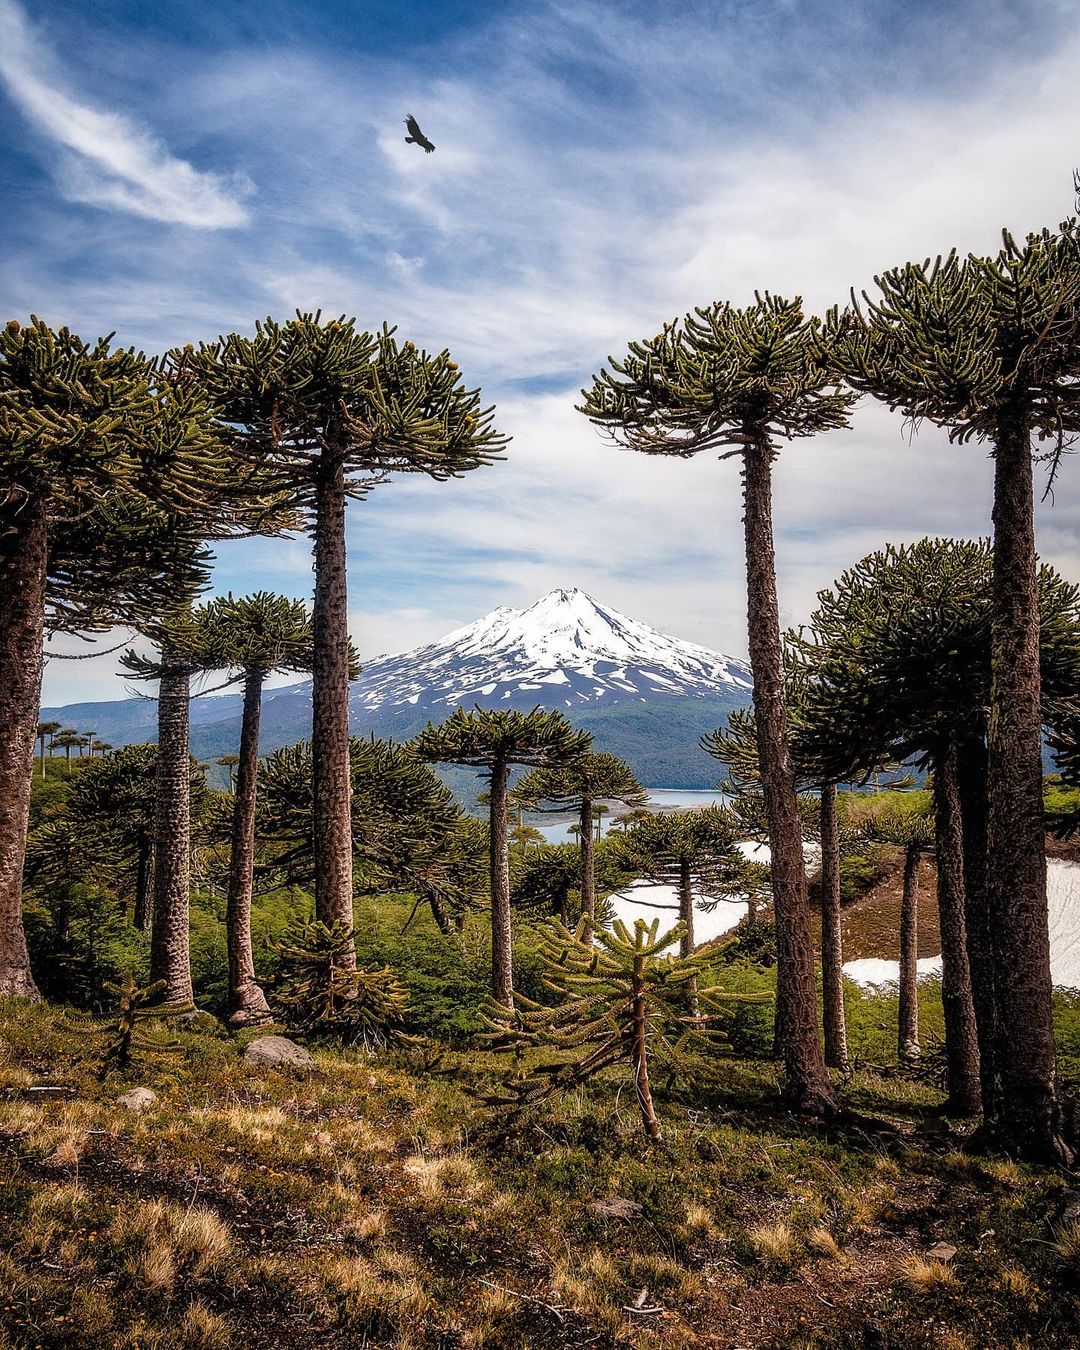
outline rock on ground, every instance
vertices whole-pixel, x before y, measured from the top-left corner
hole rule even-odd
[[[270,1035],[257,1038],[248,1043],[244,1051],[244,1058],[246,1062],[266,1067],[307,1067],[314,1063],[313,1058],[306,1048],[285,1037],[277,1035]]]
[[[158,1099],[156,1093],[151,1089],[144,1087],[136,1087],[121,1095],[117,1099],[117,1105],[127,1110],[140,1111],[147,1109],[155,1105]]]

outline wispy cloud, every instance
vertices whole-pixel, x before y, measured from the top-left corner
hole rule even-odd
[[[63,93],[62,84],[70,84],[70,76],[60,71],[47,47],[36,38],[16,0],[0,0],[0,76],[8,93],[27,119],[56,146],[55,176],[62,191],[70,199],[103,208],[129,212],[141,217],[207,230],[242,226],[249,220],[243,201],[252,188],[243,176],[201,171],[176,156],[150,131],[118,113],[103,111]]]

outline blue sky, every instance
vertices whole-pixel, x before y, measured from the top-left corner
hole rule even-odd
[[[1071,167],[1080,160],[1080,19],[1071,0],[1018,3],[599,3],[405,3],[67,3],[60,0],[0,0],[0,308],[157,350],[305,308],[356,314],[367,327],[389,320],[425,346],[449,346],[514,438],[506,463],[449,484],[397,480],[350,509],[351,626],[362,654],[406,648],[502,604],[524,605],[555,585],[575,585],[665,630],[740,656],[746,648],[737,468],[733,464],[662,462],[615,452],[572,410],[577,392],[609,354],[695,304],[769,288],[826,307],[888,265],[950,248],[993,249],[1003,224],[1018,232],[1057,222],[1071,210]],[[778,568],[785,621],[806,619],[816,591],[873,546],[928,533],[979,534],[989,529],[990,467],[980,447],[954,448],[927,430],[910,442],[887,412],[863,405],[851,430],[785,450],[776,473]],[[220,549],[216,588],[311,592],[310,547],[302,540],[245,542]],[[1039,525],[1044,555],[1080,579],[1080,478],[1069,464]],[[113,657],[48,664],[45,701],[122,695]],[[439,149],[430,157],[403,143],[403,115],[413,111]]]

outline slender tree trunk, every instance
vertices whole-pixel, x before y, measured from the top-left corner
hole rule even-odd
[[[246,675],[239,754],[234,797],[227,916],[227,926],[230,984],[230,1023],[235,1026],[264,1024],[272,1020],[264,993],[256,980],[252,949],[251,926],[260,715],[263,671],[249,670]]]
[[[831,1113],[838,1106],[824,1060],[818,1024],[814,951],[794,774],[787,739],[787,714],[783,676],[771,509],[771,447],[764,436],[744,454],[744,517],[747,571],[749,649],[753,676],[753,697],[762,790],[768,820],[777,944],[777,1041],[786,1069],[785,1097],[796,1109],[814,1114]]]
[[[451,932],[451,925],[439,901],[434,894],[429,894],[428,899],[433,918],[441,933],[445,936],[449,936]]]
[[[505,761],[497,760],[492,764],[489,809],[489,853],[492,939],[492,997],[505,1008],[513,1008],[512,935],[510,900],[508,837],[508,790],[509,766]]]
[[[151,841],[144,839],[139,842],[136,863],[136,883],[133,922],[136,929],[144,933],[149,932],[151,925],[151,912],[150,908],[152,847]]]
[[[582,913],[587,915],[590,919],[595,919],[595,844],[592,828],[593,800],[585,796],[580,804],[580,888]]]
[[[917,975],[920,847],[909,843],[905,852],[900,928],[898,1037],[898,1058],[903,1063],[912,1063],[920,1056],[918,993]]]
[[[647,1057],[647,999],[642,978],[643,958],[635,957],[632,981],[632,1020],[633,1024],[632,1067],[638,1103],[644,1130],[651,1139],[658,1141],[662,1138],[661,1127],[655,1112],[649,1083]]]
[[[684,926],[684,931],[680,943],[680,957],[685,958],[691,956],[696,949],[693,881],[689,861],[681,858],[678,887],[679,917]],[[696,1018],[700,1012],[697,978],[695,975],[688,981],[687,992],[690,1015]]]
[[[4,508],[0,517],[0,745],[4,748],[0,758],[0,996],[39,997],[30,967],[22,915],[22,877],[28,828],[34,752],[42,678],[45,589],[48,549],[45,504],[32,498]]]
[[[820,799],[822,964],[824,1051],[826,1065],[843,1070],[848,1064],[843,978],[843,953],[840,884],[840,853],[837,814],[837,790],[834,782],[822,786]]]
[[[45,762],[46,758],[45,748],[46,744],[46,734],[40,735],[40,777],[44,780],[46,776],[46,766]]]
[[[154,910],[151,937],[150,982],[165,981],[165,988],[158,1002],[167,1005],[187,1005],[193,1002],[190,961],[190,770],[189,725],[190,678],[188,667],[172,664],[169,652],[163,650],[158,699],[158,741],[155,814],[154,881]]]
[[[985,743],[981,738],[968,738],[958,746],[958,781],[963,829],[964,853],[965,918],[973,1000],[979,1044],[983,1113],[988,1122],[995,1123],[1000,1113],[997,1065],[999,1032],[996,1001],[996,981],[992,926],[988,907],[986,865],[987,798],[986,785],[987,755]]]
[[[1049,949],[1041,744],[1040,615],[1034,528],[1030,430],[1025,415],[1011,408],[1002,418],[995,451],[992,670],[988,747],[988,812],[987,891],[996,958],[996,993],[1000,1031],[1000,1129],[1006,1143],[1029,1159],[1057,1162],[1071,1162],[1071,1151],[1064,1140],[1057,1091]]]
[[[963,839],[956,771],[957,755],[954,744],[937,755],[934,768],[935,836],[937,867],[937,888],[942,950],[942,994],[949,1096],[948,1109],[954,1114],[973,1115],[981,1110],[978,1045],[971,988],[964,915],[963,862]]]
[[[349,734],[349,659],[346,569],[344,464],[340,454],[325,451],[316,478],[315,559],[315,586],[312,621],[314,646],[312,755],[313,765],[316,918],[328,925],[353,923],[352,871],[351,782]]]

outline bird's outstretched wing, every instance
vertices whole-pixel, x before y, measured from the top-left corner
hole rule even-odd
[[[405,138],[406,143],[414,143],[423,147],[426,153],[434,152],[435,146],[425,137],[413,115],[408,114],[405,119],[405,123],[410,135]]]

